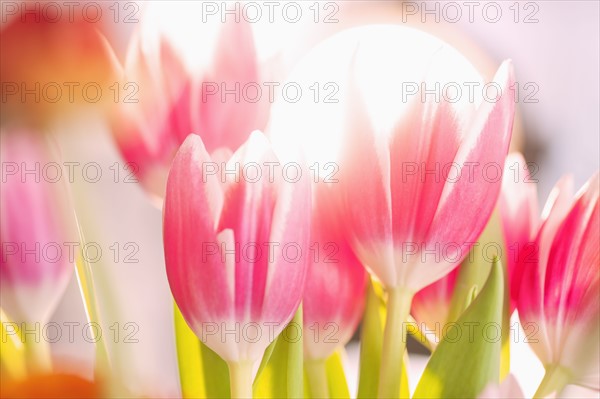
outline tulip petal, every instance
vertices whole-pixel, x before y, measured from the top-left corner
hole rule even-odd
[[[276,193],[273,184],[269,184],[266,172],[261,166],[266,162],[276,162],[276,157],[268,147],[258,148],[254,145],[255,137],[254,135],[247,144],[239,150],[240,154],[234,154],[229,165],[239,169],[238,182],[228,185],[225,194],[224,206],[219,223],[218,230],[231,229],[234,235],[235,248],[228,248],[229,252],[235,250],[235,314],[236,320],[255,320],[260,319],[263,304],[269,258],[265,251],[269,238],[276,197]],[[237,159],[243,159],[241,166]],[[252,168],[248,167],[252,163]]]
[[[200,97],[195,99],[200,111],[197,115],[197,119],[193,122],[198,134],[202,137],[207,149],[211,152],[223,146],[236,149],[244,143],[252,131],[264,129],[267,123],[269,108],[269,96],[265,94],[265,88],[262,84],[254,41],[251,26],[245,19],[240,21],[223,23],[215,49],[214,62],[211,71],[202,77],[203,81],[196,94]],[[257,85],[262,92],[256,90]]]
[[[517,306],[522,323],[535,323],[539,328],[540,332],[538,342],[532,342],[531,347],[539,358],[544,362],[551,362],[550,355],[552,353],[547,335],[547,330],[543,316],[543,305],[546,265],[551,247],[551,242],[557,231],[572,202],[572,191],[573,181],[571,176],[566,176],[559,180],[551,192],[542,213],[542,224],[535,240],[533,251],[522,254],[524,258],[522,263],[521,282]]]
[[[505,61],[500,67],[494,79],[501,88],[501,96],[495,103],[483,102],[476,114],[469,131],[454,160],[461,168],[461,176],[455,180],[446,182],[433,222],[427,236],[426,243],[435,244],[457,243],[455,252],[449,251],[443,255],[446,262],[426,266],[431,270],[427,273],[413,273],[406,284],[418,290],[446,273],[458,264],[467,254],[469,249],[483,230],[496,203],[501,185],[501,176],[487,176],[486,172],[489,166],[493,166],[496,173],[501,174],[512,131],[514,111],[514,98],[513,87],[514,75],[510,61]],[[469,165],[474,166],[472,174]]]
[[[331,192],[333,188],[321,182],[314,189],[310,252],[306,255],[310,257],[307,275],[307,281],[303,298],[304,322],[307,329],[304,348],[309,359],[324,359],[332,355],[337,348],[346,344],[352,336],[363,312],[367,273],[344,238],[334,214],[330,214],[333,200]]]
[[[163,226],[165,258],[169,283],[174,296],[185,318],[198,336],[205,336],[201,333],[205,327],[203,323],[230,319],[231,299],[229,294],[226,268],[220,254],[220,243],[215,232],[215,219],[222,206],[223,196],[217,176],[205,172],[206,163],[211,160],[198,136],[190,135],[182,145],[173,162],[167,185],[167,194],[164,207]]]
[[[444,101],[439,104],[429,102],[425,104],[419,99],[414,103],[412,111],[407,112],[408,118],[399,123],[392,136],[390,146],[392,209],[394,240],[397,246],[407,242],[422,243],[435,214],[445,181],[442,177],[442,169],[452,163],[458,150],[461,135],[458,123],[450,104]]]
[[[506,261],[510,280],[511,312],[515,308],[521,284],[522,273],[525,268],[525,262],[530,261],[529,257],[534,250],[532,241],[539,224],[538,217],[537,190],[535,184],[530,181],[525,160],[520,153],[514,153],[507,156],[499,204],[504,238],[508,253]],[[517,167],[518,174],[512,173]]]
[[[343,148],[340,173],[341,207],[345,225],[349,235],[349,241],[362,264],[369,269],[389,288],[396,285],[396,272],[393,266],[391,194],[390,189],[390,163],[387,139],[382,135],[375,134],[360,93],[356,85],[351,83],[347,100],[347,115],[353,115],[352,122],[347,128],[348,137]]]

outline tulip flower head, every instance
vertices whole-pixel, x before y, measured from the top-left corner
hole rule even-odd
[[[531,323],[539,328],[539,332],[531,343],[532,348],[547,370],[547,380],[555,380],[555,389],[559,392],[561,384],[572,383],[600,390],[598,378],[600,359],[600,247],[600,231],[599,178],[597,173],[582,188],[572,201],[567,180],[561,181],[550,195],[542,216],[542,222],[536,237],[533,261],[525,262],[517,308],[522,324]]]
[[[12,322],[19,323],[46,322],[53,312],[65,290],[74,269],[74,259],[70,259],[68,248],[65,243],[78,243],[77,227],[67,187],[61,178],[62,172],[56,150],[43,135],[24,130],[2,132],[0,137],[3,168],[1,196],[1,275],[1,306]],[[42,175],[41,169],[55,164],[58,181],[48,173]]]
[[[354,103],[351,113],[357,120],[349,127],[351,136],[343,153],[341,172],[342,208],[348,216],[346,228],[351,243],[358,257],[387,288],[405,287],[415,292],[445,275],[460,263],[483,230],[494,207],[500,190],[500,179],[490,180],[481,170],[471,175],[465,172],[468,165],[503,165],[511,135],[514,105],[510,87],[514,78],[510,64],[506,62],[500,68],[494,80],[502,89],[503,96],[495,102],[481,104],[467,124],[460,124],[451,105],[442,101],[440,104],[415,102],[413,112],[407,113],[407,118],[398,122],[389,136],[376,135],[359,102]],[[433,176],[441,165],[453,165],[462,172],[459,176],[443,178]],[[410,165],[417,165],[424,170],[434,171],[430,177],[421,173],[407,174],[406,169]],[[427,251],[436,252],[438,256],[427,258]]]
[[[225,158],[238,148],[247,138],[251,131],[265,128],[269,110],[266,96],[261,96],[258,101],[249,101],[241,96],[241,88],[261,80],[261,68],[257,59],[250,25],[245,21],[236,22],[232,20],[218,26],[207,25],[205,35],[198,37],[199,47],[206,55],[204,64],[191,66],[184,56],[180,46],[169,36],[163,32],[156,34],[142,25],[134,34],[122,72],[125,88],[129,96],[120,101],[112,126],[119,149],[146,190],[161,200],[164,196],[166,177],[174,155],[185,138],[192,133],[200,135],[208,152],[212,154],[218,150],[227,152]],[[229,90],[229,95],[224,96],[223,90]]]
[[[237,174],[227,173],[225,181],[220,181],[221,175],[208,172],[215,165],[198,135],[190,135],[182,145],[175,158],[169,174],[164,210],[164,240],[167,274],[172,293],[187,323],[200,339],[227,362],[254,362],[261,357],[265,349],[292,318],[301,300],[306,276],[306,256],[310,231],[310,185],[306,176],[293,183],[275,172],[269,180],[268,166],[270,162],[280,162],[262,133],[255,132],[228,162],[227,171],[238,170]],[[248,171],[260,164],[260,178]]]

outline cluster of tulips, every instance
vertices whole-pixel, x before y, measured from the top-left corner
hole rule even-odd
[[[456,103],[417,96],[401,103],[398,86],[409,79],[394,67],[407,62],[421,81],[460,80],[467,73],[482,79],[465,59],[438,39],[406,28],[383,26],[357,28],[337,35],[314,48],[290,75],[294,82],[336,76],[340,91],[336,104],[271,103],[265,96],[256,102],[225,100],[206,92],[214,81],[232,86],[263,81],[276,67],[259,62],[248,22],[222,24],[214,44],[214,53],[200,70],[189,70],[175,46],[164,36],[149,47],[141,29],[135,33],[125,62],[113,65],[122,80],[139,82],[142,97],[138,103],[118,103],[109,121],[123,159],[135,166],[136,176],[152,201],[162,208],[165,268],[175,305],[175,330],[182,397],[351,397],[342,363],[344,347],[358,331],[360,342],[358,398],[409,397],[407,339],[410,335],[432,353],[413,397],[523,397],[509,367],[510,321],[516,311],[531,346],[546,370],[535,397],[558,395],[571,383],[600,391],[600,231],[599,178],[597,173],[574,195],[570,176],[559,180],[540,214],[536,188],[520,153],[509,153],[515,107],[513,66],[509,60],[501,64],[491,84],[500,90],[494,101],[480,100]],[[64,162],[53,139],[26,127],[14,126],[2,130],[1,251],[2,351],[20,351],[20,339],[8,329],[49,320],[75,268],[89,319],[97,318],[91,266],[80,259],[52,262],[15,255],[17,249],[52,242],[82,242],[68,183],[25,178],[10,167]],[[335,176],[316,170],[303,131],[315,136],[339,133],[339,151],[328,160],[335,166]],[[52,370],[46,352],[24,339],[27,369],[42,375]],[[106,349],[98,344],[96,382],[127,386],[112,373]],[[7,355],[2,357],[3,378],[19,380],[31,372]],[[496,241],[498,250],[481,255],[483,241]],[[490,164],[500,170],[496,177],[482,171]],[[421,38],[422,48],[409,52],[414,38]],[[125,394],[115,387],[102,389],[103,394]],[[295,173],[279,173],[291,164]]]

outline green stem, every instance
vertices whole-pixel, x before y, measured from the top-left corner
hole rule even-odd
[[[533,397],[534,399],[539,398],[544,398],[555,392],[559,396],[562,391],[569,382],[571,378],[570,373],[563,367],[555,365],[548,365],[546,369],[544,377]]]
[[[329,391],[325,359],[305,359],[305,368],[309,384],[311,397],[314,398],[329,399]]]
[[[230,380],[231,394],[232,399],[242,398],[247,399],[252,398],[252,363],[241,361],[239,362],[234,362],[228,363]]]
[[[383,344],[378,393],[378,398],[397,398],[400,394],[400,385],[402,369],[403,357],[406,346],[407,325],[406,321],[409,315],[412,299],[414,294],[410,291],[402,287],[396,287],[388,292],[388,299]]]

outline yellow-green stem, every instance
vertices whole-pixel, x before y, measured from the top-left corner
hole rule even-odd
[[[305,368],[309,385],[311,397],[314,398],[329,399],[329,391],[325,359],[305,359]]]
[[[402,287],[397,287],[388,291],[388,296],[385,329],[384,334],[378,393],[378,398],[397,398],[400,394],[400,386],[404,351],[406,347],[407,321],[410,311],[411,304],[414,293]]]
[[[247,399],[252,398],[252,363],[241,361],[239,362],[232,362],[228,363],[229,373],[230,378],[231,396],[232,399],[236,399],[240,398]]]
[[[571,377],[569,372],[561,366],[551,365],[546,366],[545,375],[534,396],[534,398],[544,398],[553,393],[558,397],[567,384],[568,385]]]

